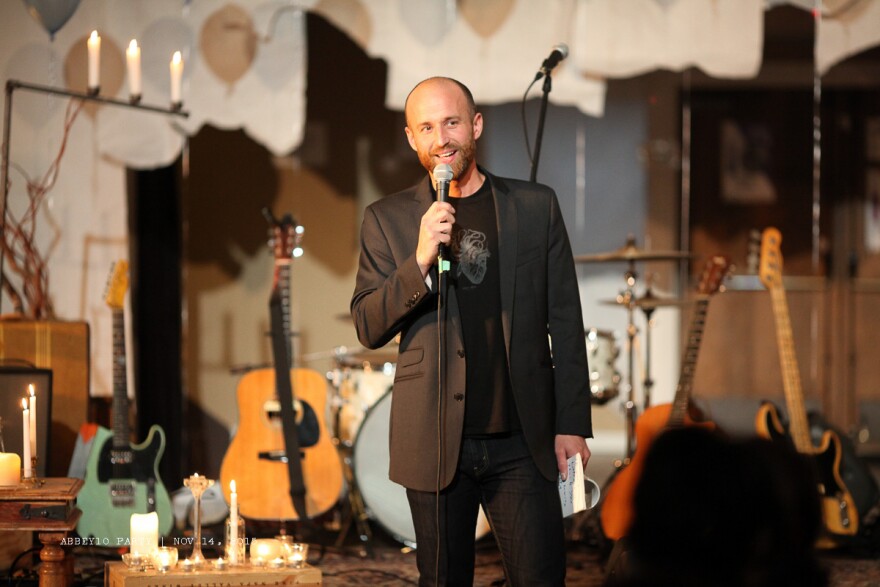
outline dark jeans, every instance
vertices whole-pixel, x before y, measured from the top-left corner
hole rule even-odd
[[[483,506],[500,551],[508,586],[564,585],[565,571],[564,529],[557,485],[542,476],[535,465],[522,434],[515,434],[507,437],[497,438],[464,438],[457,474],[452,484],[440,493],[440,538],[439,581],[435,577],[437,548],[436,493],[407,490],[417,541],[417,563],[420,575],[420,585],[472,585],[474,573],[474,543],[479,505]]]

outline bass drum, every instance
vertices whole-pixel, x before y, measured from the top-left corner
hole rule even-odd
[[[370,409],[358,431],[353,450],[353,470],[355,479],[370,517],[376,521],[396,540],[410,547],[416,547],[416,537],[405,488],[388,478],[390,460],[389,437],[392,392],[390,390]],[[476,538],[480,539],[490,531],[487,519],[481,507],[477,524]]]

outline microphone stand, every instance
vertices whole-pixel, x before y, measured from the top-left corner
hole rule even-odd
[[[539,115],[536,137],[535,149],[531,168],[530,179],[531,183],[536,181],[537,170],[539,162],[544,124],[548,101],[548,96],[552,88],[552,83],[550,71],[544,72],[544,82],[542,88],[542,96]]]

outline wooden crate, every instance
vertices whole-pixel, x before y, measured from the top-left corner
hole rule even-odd
[[[52,370],[52,429],[51,433],[52,457],[47,475],[53,477],[66,477],[80,427],[87,420],[90,376],[89,349],[89,323],[79,321],[17,320],[0,320],[0,362],[9,365],[31,365]]]
[[[318,586],[322,584],[322,576],[320,570],[308,565],[300,569],[283,568],[277,569],[262,567],[245,566],[219,571],[210,566],[210,562],[205,568],[197,571],[185,572],[178,569],[165,573],[160,573],[154,570],[132,571],[121,562],[105,562],[105,587],[191,587],[211,585],[221,585],[225,587],[284,585],[309,586]]]

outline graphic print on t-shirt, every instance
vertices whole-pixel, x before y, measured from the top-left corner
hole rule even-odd
[[[482,232],[466,229],[457,231],[454,249],[457,254],[458,266],[456,277],[460,277],[463,273],[473,285],[481,284],[487,272],[487,265],[490,254],[486,242],[486,235]]]

